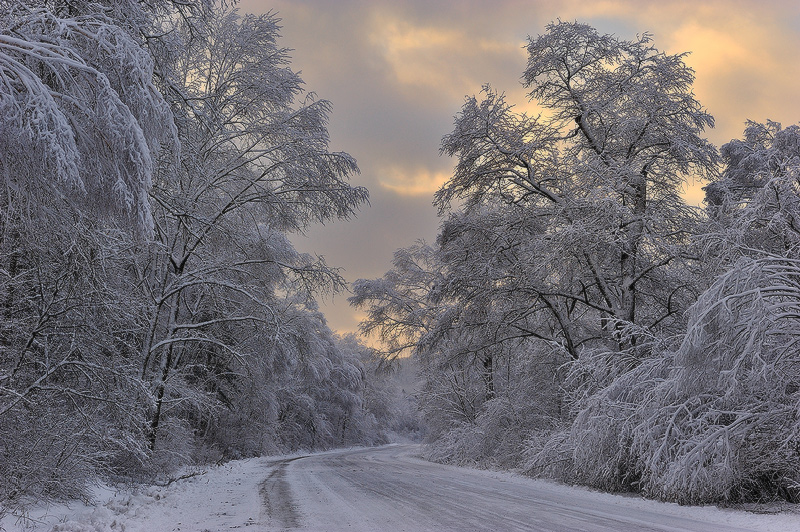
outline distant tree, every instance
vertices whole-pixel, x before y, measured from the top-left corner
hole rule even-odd
[[[435,315],[429,296],[436,286],[439,274],[438,260],[434,248],[420,241],[415,245],[397,250],[392,261],[394,267],[380,279],[374,280],[359,279],[353,285],[354,294],[349,300],[350,304],[357,308],[366,309],[367,315],[358,328],[365,336],[374,335],[380,339],[385,348],[380,354],[389,362],[400,356],[407,356],[415,352],[421,337],[431,325]]]

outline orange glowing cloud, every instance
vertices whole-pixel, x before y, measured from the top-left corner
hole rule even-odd
[[[412,169],[395,166],[384,170],[381,175],[380,184],[384,188],[402,196],[431,196],[451,177],[449,171],[434,171],[424,168],[416,168]]]
[[[370,41],[380,52],[388,73],[404,92],[424,90],[427,98],[433,96],[436,100],[458,98],[477,92],[483,83],[491,80],[487,78],[487,69],[500,58],[516,58],[521,68],[525,61],[525,52],[521,42],[494,40],[483,37],[478,39],[463,28],[450,28],[416,24],[397,15],[376,11],[373,20]]]

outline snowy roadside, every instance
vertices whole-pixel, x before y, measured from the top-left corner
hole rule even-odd
[[[259,520],[261,505],[258,486],[268,474],[271,463],[286,457],[263,457],[235,461],[202,469],[204,473],[172,483],[165,487],[145,486],[129,490],[115,490],[107,486],[97,487],[95,494],[96,507],[77,503],[36,508],[23,520],[7,515],[0,523],[0,529],[9,532],[161,532],[178,531],[191,532],[214,531],[256,525]]]
[[[272,530],[266,523],[274,523],[267,514],[261,492],[262,486],[271,474],[282,469],[288,461],[294,462],[286,478],[293,490],[300,489],[296,500],[302,513],[311,516],[332,514],[318,490],[305,490],[299,479],[306,461],[292,461],[300,455],[292,455],[246,459],[208,468],[201,474],[174,482],[165,487],[149,486],[131,490],[114,490],[108,487],[98,487],[96,494],[97,506],[77,504],[35,509],[24,522],[8,516],[0,522],[0,529],[10,532],[218,532],[231,529]],[[414,445],[395,446],[375,449],[375,456],[368,456],[368,463],[376,466],[389,455],[399,458],[397,468],[433,468],[442,482],[452,480],[473,485],[482,483],[481,479],[501,482],[513,493],[523,493],[533,488],[555,500],[563,500],[564,507],[625,508],[624,512],[664,525],[673,520],[677,524],[684,518],[723,526],[719,529],[735,528],[765,532],[778,532],[800,530],[800,514],[794,508],[776,514],[761,514],[714,507],[690,507],[645,500],[638,497],[614,495],[532,479],[509,473],[479,470],[434,464],[415,458]],[[350,515],[356,521],[381,522],[380,505],[374,505],[368,511],[369,515]],[[330,455],[354,456],[353,450],[335,450],[312,455],[315,459]],[[404,507],[403,500],[393,500],[398,511]],[[344,461],[345,469],[355,468],[354,462]],[[331,527],[335,521],[327,520]],[[302,522],[295,525],[302,529]]]

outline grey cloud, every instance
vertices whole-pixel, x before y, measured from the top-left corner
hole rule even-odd
[[[374,186],[371,192],[371,206],[363,208],[355,220],[336,222],[312,228],[305,237],[298,236],[292,239],[299,250],[323,256],[329,264],[343,268],[342,275],[350,282],[360,278],[378,278],[390,267],[393,254],[396,249],[410,245],[420,238],[431,242],[435,239],[438,227],[438,219],[430,197],[401,196]],[[354,331],[358,322],[346,301],[349,294],[340,294],[331,299],[320,301],[330,325],[340,331]]]

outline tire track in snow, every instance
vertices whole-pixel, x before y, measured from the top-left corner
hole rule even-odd
[[[284,529],[298,528],[301,521],[297,503],[293,499],[290,486],[285,477],[285,471],[288,464],[305,456],[271,462],[269,465],[275,468],[259,486],[262,506],[261,513],[261,522],[267,521]]]

